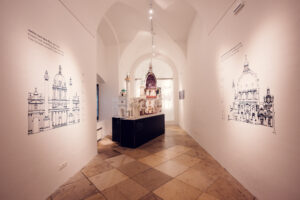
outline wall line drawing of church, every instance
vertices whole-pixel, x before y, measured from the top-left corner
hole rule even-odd
[[[63,67],[59,66],[59,72],[54,76],[53,81],[51,86],[50,83],[50,78],[47,70],[45,71],[44,78],[44,83],[43,92],[39,92],[37,88],[34,89],[34,92],[29,92],[28,97],[28,134],[33,134],[45,131],[56,128],[78,123],[80,122],[80,99],[77,93],[72,90],[73,85],[71,76],[67,83],[62,72],[62,68]]]
[[[238,79],[236,84],[233,80],[232,87],[234,94],[233,102],[231,106],[230,105],[230,110],[228,116],[228,120],[234,120],[257,125],[261,125],[269,127],[275,127],[274,97],[270,92],[269,87],[266,91],[266,93],[263,97],[263,101],[260,101],[260,95],[259,80],[256,73],[255,73],[249,68],[249,64],[246,55],[245,61],[244,68],[242,73]]]

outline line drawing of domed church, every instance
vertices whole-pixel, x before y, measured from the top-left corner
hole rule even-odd
[[[29,92],[28,97],[28,134],[33,134],[73,124],[80,123],[80,99],[76,91],[75,94],[72,89],[73,85],[71,76],[67,84],[67,82],[62,72],[62,68],[59,64],[59,72],[54,76],[53,81],[51,86],[49,82],[50,78],[47,70],[45,71],[44,78],[43,92],[39,92],[37,88],[34,89],[34,92]]]
[[[245,55],[245,62],[243,71],[236,83],[233,80],[232,87],[234,94],[233,102],[230,106],[230,110],[228,116],[228,120],[234,120],[257,125],[261,125],[269,127],[275,127],[274,97],[270,92],[269,87],[266,91],[266,93],[263,97],[263,101],[260,101],[260,96],[259,79],[256,73],[252,71],[249,67],[249,63]]]

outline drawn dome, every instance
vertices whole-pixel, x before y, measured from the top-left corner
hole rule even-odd
[[[53,83],[53,87],[60,88],[66,88],[66,82],[64,77],[61,72],[61,66],[59,66],[59,73],[55,75]]]
[[[238,80],[237,87],[238,91],[240,92],[257,91],[259,87],[259,79],[258,79],[256,74],[249,68],[249,64],[247,60],[246,61],[244,65],[244,69],[242,74]]]

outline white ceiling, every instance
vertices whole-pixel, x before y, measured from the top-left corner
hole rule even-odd
[[[137,32],[142,31],[148,31],[149,29],[149,23],[147,19],[147,17],[142,16],[142,15],[139,11],[132,7],[128,5],[123,3],[117,2],[117,3],[113,5],[105,15],[107,19],[111,23],[120,43],[124,43],[132,41],[137,33]],[[100,29],[101,33],[102,29]]]
[[[118,43],[123,45],[128,44],[135,38],[138,33],[149,31],[148,11],[149,5],[149,0],[59,0],[69,8],[69,9],[94,38],[99,33],[105,45],[109,45]],[[207,29],[211,29],[221,16],[226,8],[235,0],[154,0],[154,11],[155,9],[154,19],[155,31],[158,36],[163,32],[164,35],[169,35],[169,38],[174,42],[185,52],[186,41],[187,41],[189,32],[196,14],[203,19],[203,24]],[[209,18],[207,17],[209,12]]]
[[[148,11],[149,5],[149,0],[60,0],[73,12],[80,21],[91,32],[94,38],[98,28],[105,16],[115,30],[118,39],[120,43],[130,42],[138,31],[144,30],[149,31]],[[189,30],[196,13],[195,9],[184,0],[155,0],[153,6],[155,10],[154,21],[156,26],[160,26],[165,31],[176,41],[186,41]],[[100,28],[100,32],[105,30]],[[106,37],[102,39],[106,42]],[[108,40],[111,37],[107,35]],[[101,36],[105,36],[104,32]]]
[[[120,43],[128,43],[132,41],[135,37],[138,32],[143,31],[149,31],[150,27],[148,16],[149,1],[145,0],[124,0],[116,2],[106,13],[105,17],[107,21],[109,21],[113,28]],[[153,5],[155,11],[154,18],[154,29],[157,34],[161,34],[157,31],[161,30],[169,34],[169,35],[175,42],[182,43],[186,43],[189,31],[190,28],[196,13],[192,6],[191,6],[183,0],[156,0],[155,2],[159,3]],[[104,43],[107,43],[109,41],[110,35],[104,34],[106,28],[100,26],[99,31],[103,39]]]
[[[99,38],[106,47],[110,46],[117,49],[118,53],[119,77],[125,77],[132,69],[136,64],[144,59],[149,59],[152,55],[150,28],[148,17],[149,0],[59,0],[87,31],[95,40],[99,35]],[[156,58],[166,61],[170,66],[174,66],[179,76],[184,72],[186,64],[187,44],[190,30],[196,17],[200,22],[203,33],[209,34],[222,17],[231,4],[238,0],[154,0],[154,25],[155,29]],[[119,81],[120,87],[122,89],[122,81]]]

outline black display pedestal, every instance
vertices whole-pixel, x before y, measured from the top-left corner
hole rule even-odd
[[[154,115],[144,116],[134,119],[126,118],[120,118],[112,117],[112,137],[113,141],[118,142],[121,146],[126,147],[135,148],[147,142],[156,137],[165,133],[165,118],[164,114],[158,114]]]

